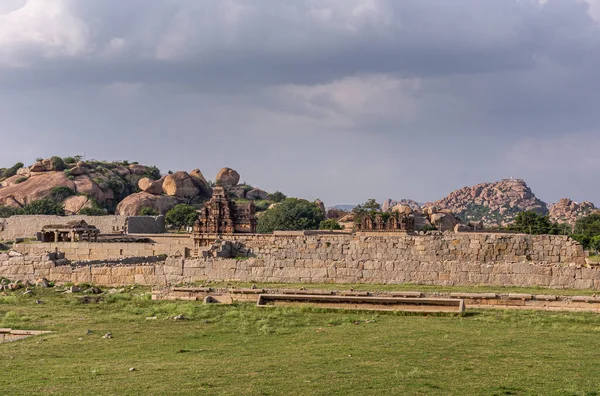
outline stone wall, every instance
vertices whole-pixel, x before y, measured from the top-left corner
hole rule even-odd
[[[80,215],[65,217],[61,216],[39,215],[22,215],[20,216],[14,216],[4,219],[0,218],[0,240],[13,240],[16,238],[34,238],[37,232],[41,230],[43,226],[53,224],[63,224],[68,221],[83,220],[92,225],[96,226],[102,234],[118,233],[124,230],[127,216],[118,216],[114,215],[106,216],[84,216]]]
[[[126,257],[145,257],[161,255],[186,257],[190,255],[190,248],[192,244],[190,237],[186,235],[181,237],[174,236],[164,238],[158,237],[154,239],[152,243],[116,243],[72,242],[46,243],[22,243],[15,245],[14,250],[22,254],[31,255],[39,255],[49,252],[63,252],[66,258],[73,261],[96,260],[104,260],[121,258]]]
[[[126,223],[127,234],[161,234],[166,232],[165,220],[165,216],[161,215],[162,216],[128,216]]]
[[[281,237],[265,236],[237,236],[236,239],[252,249],[254,257],[242,259],[190,259],[170,257],[163,262],[131,265],[72,265],[51,259],[52,255],[31,254],[20,257],[10,257],[6,254],[0,254],[0,275],[12,279],[32,280],[42,275],[55,282],[86,282],[104,285],[121,285],[130,284],[155,285],[174,284],[210,280],[231,280],[253,282],[369,283],[394,284],[408,283],[442,285],[538,286],[556,288],[600,288],[600,270],[583,267],[585,257],[581,245],[563,236],[543,236],[447,233],[442,235],[382,237],[320,236]]]

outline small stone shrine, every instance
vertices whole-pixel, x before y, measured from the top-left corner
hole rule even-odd
[[[415,222],[414,218],[408,215],[405,215],[395,212],[385,219],[381,214],[377,214],[374,218],[369,215],[365,215],[362,219],[361,222],[356,224],[356,231],[392,231],[413,232],[415,229]]]
[[[255,233],[257,223],[255,213],[255,206],[253,202],[245,203],[237,203],[230,200],[227,195],[227,191],[222,187],[215,187],[211,199],[203,205],[193,229],[194,235],[195,246],[206,246],[201,242],[206,239],[201,235],[210,234],[215,235],[241,233]]]
[[[98,240],[99,229],[92,225],[88,225],[84,220],[79,221],[72,221],[65,224],[57,225],[47,225],[42,228],[41,232],[38,233],[38,240],[42,242],[79,242],[83,241],[92,242],[97,242]]]

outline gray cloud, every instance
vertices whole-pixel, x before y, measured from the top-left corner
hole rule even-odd
[[[328,204],[365,201],[369,196],[434,200],[464,185],[511,176],[525,178],[543,200],[554,201],[563,196],[600,202],[600,187],[589,180],[600,168],[592,148],[600,144],[598,111],[600,54],[600,2],[567,0],[455,0],[300,0],[277,2],[264,0],[180,1],[54,0],[10,0],[0,6],[0,133],[3,143],[2,166],[43,156],[83,153],[102,159],[133,159],[158,165],[164,170],[201,168],[210,178],[222,166],[236,167],[246,181],[271,190],[279,189],[293,195],[324,199]]]

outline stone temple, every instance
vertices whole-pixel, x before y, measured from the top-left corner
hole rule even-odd
[[[227,191],[222,187],[215,187],[211,199],[203,205],[193,229],[195,244],[197,246],[203,246],[203,242],[206,238],[202,236],[208,234],[216,235],[240,233],[256,233],[256,222],[255,206],[253,202],[245,203],[237,203],[232,201],[228,198]]]

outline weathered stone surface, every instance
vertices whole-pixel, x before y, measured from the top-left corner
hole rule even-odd
[[[549,209],[549,216],[552,221],[561,223],[574,224],[580,218],[590,214],[597,210],[594,204],[588,201],[586,201],[579,203],[575,202],[568,198],[562,198]]]
[[[75,177],[73,181],[74,183],[74,189],[77,193],[91,197],[96,199],[100,203],[105,203],[108,198],[113,195],[111,190],[111,194],[102,190],[98,184],[88,175],[81,175]]]
[[[210,196],[207,186],[198,178],[190,176],[187,172],[181,171],[166,176],[163,183],[163,191],[167,195],[191,202],[198,201],[205,198],[209,198]]]
[[[66,198],[63,202],[65,213],[69,215],[73,215],[79,213],[80,210],[84,208],[90,208],[93,206],[92,203],[87,196],[80,195],[82,196],[73,196]]]
[[[156,195],[161,195],[163,192],[163,186],[164,178],[157,180],[153,180],[149,178],[143,178],[138,181],[138,187],[144,192]]]
[[[141,209],[146,207],[154,209],[160,214],[164,214],[176,205],[182,202],[178,199],[170,196],[161,196],[150,194],[146,192],[140,192],[128,196],[117,205],[116,212],[117,215],[122,215],[133,216],[138,215]]]
[[[402,204],[398,204],[400,205],[396,205],[393,207],[391,209],[392,212],[397,212],[401,214],[409,215],[413,213],[413,209],[410,206]]]
[[[216,180],[217,184],[224,186],[234,186],[238,184],[240,180],[240,176],[238,172],[230,168],[224,167],[226,168],[221,169],[217,175]]]
[[[246,192],[245,196],[247,199],[256,200],[267,200],[268,198],[268,193],[260,189],[255,188]]]
[[[68,179],[64,172],[45,172],[39,174],[33,175],[23,182],[18,184],[14,184],[6,187],[0,188],[0,205],[12,207],[19,206],[23,206],[33,201],[48,197],[53,189],[57,187],[67,187],[75,191],[75,185],[72,181]]]

